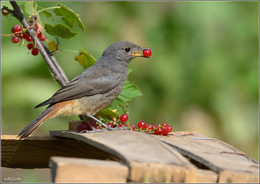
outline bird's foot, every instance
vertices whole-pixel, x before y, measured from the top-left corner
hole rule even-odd
[[[126,127],[116,127],[111,129],[114,129],[111,131],[116,130],[128,130],[130,128]]]
[[[91,130],[83,130],[79,132],[82,133],[91,133],[102,132],[111,131],[126,130],[129,128],[125,127],[121,127],[111,128],[110,126],[108,130],[107,128],[101,129],[97,129],[93,127],[93,129]]]
[[[91,126],[92,130],[97,130],[95,131],[99,130],[97,131],[103,131],[101,130],[105,131],[109,130],[110,131],[121,130],[125,130],[129,128],[127,127],[119,127],[113,128],[107,125],[98,119],[91,115],[87,115],[88,117],[92,119],[101,124],[104,128],[105,129],[97,129],[92,126],[92,128]]]

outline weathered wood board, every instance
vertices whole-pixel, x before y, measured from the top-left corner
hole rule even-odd
[[[226,143],[217,139],[209,138],[199,133],[195,132],[187,133],[189,132],[177,132],[169,134],[168,136],[161,136],[151,135],[155,138],[164,142],[173,147],[181,153],[186,156],[198,162],[219,174],[219,182],[259,182],[259,163],[251,158],[241,151]]]
[[[114,161],[109,161],[90,159],[73,158],[59,157],[52,157],[50,161],[50,165],[52,174],[52,182],[57,183],[126,183],[128,172],[128,167],[124,165]]]
[[[102,180],[94,171],[100,170],[104,169],[108,162],[103,160],[113,160],[122,163],[117,163],[111,162],[111,168],[115,177],[112,183],[119,182],[192,182],[200,183],[205,182],[211,182],[215,183],[222,182],[232,182],[259,183],[259,163],[249,157],[244,153],[228,144],[216,139],[210,139],[201,134],[194,132],[176,132],[172,133],[167,136],[157,136],[152,134],[126,130],[121,130],[117,131],[104,131],[93,133],[82,133],[74,131],[51,131],[52,136],[40,137],[31,136],[23,140],[18,139],[16,136],[1,136],[2,142],[2,166],[6,167],[33,168],[43,168],[49,166],[49,161],[52,156],[62,156],[52,158],[50,164],[54,182],[66,182],[62,178],[67,177],[69,183],[78,182],[91,182],[96,178],[97,182]],[[82,159],[78,160],[78,158],[83,158],[100,159],[99,161]],[[107,178],[110,174],[105,172]],[[65,157],[77,157],[75,158],[63,158]],[[89,175],[86,179],[86,174]]]
[[[49,136],[31,136],[21,141],[16,135],[1,135],[1,157],[3,167],[18,168],[45,168],[49,167],[49,161],[51,156],[77,157],[80,158],[90,158],[108,160],[119,160],[117,157],[101,150],[95,147],[78,140],[72,139],[60,138]]]
[[[79,133],[71,131],[52,131],[50,135],[76,139],[83,141],[111,154],[116,155],[125,164],[129,167],[129,171],[128,180],[136,182],[196,182],[200,181],[209,182],[217,182],[217,174],[211,171],[202,171],[192,164],[184,157],[174,149],[161,141],[147,134],[139,132],[126,130],[119,130],[121,131],[88,133]]]
[[[55,136],[76,139],[84,142],[94,146],[100,149],[115,155],[123,161],[129,164],[131,161],[142,162],[148,162],[168,164],[172,164],[182,166],[192,167],[189,161],[174,149],[158,140],[146,134],[139,132],[127,130],[121,130],[117,131],[105,131],[93,133],[83,133],[71,131],[51,131],[51,135]]]

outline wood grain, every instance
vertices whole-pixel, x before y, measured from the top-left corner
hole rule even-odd
[[[128,168],[124,165],[114,161],[109,161],[90,159],[71,158],[61,157],[51,157],[50,163],[52,175],[52,182],[59,183],[126,183],[128,172]]]
[[[18,168],[49,168],[49,160],[51,156],[77,157],[80,158],[91,158],[109,160],[119,160],[117,157],[78,140],[72,139],[61,138],[57,138],[50,136],[31,136],[23,140],[18,139],[16,135],[1,135],[1,157],[3,167]]]
[[[77,139],[97,147],[102,150],[117,156],[125,164],[129,167],[129,173],[128,180],[132,182],[173,182],[196,181],[217,182],[217,175],[213,172],[203,172],[197,168],[179,153],[168,145],[157,139],[156,139],[149,134],[133,131],[121,130],[119,131],[111,131],[91,133],[79,133],[72,131],[55,131],[51,132],[51,135]]]
[[[170,145],[181,153],[189,158],[194,160],[204,166],[219,174],[219,180],[226,182],[236,181],[251,182],[259,182],[259,163],[245,154],[241,151],[226,143],[217,139],[209,139],[205,136],[199,133],[194,132],[191,134],[184,132],[178,132],[170,134],[169,136],[157,136],[153,135],[153,137],[166,143]],[[229,174],[228,178],[226,173],[230,173]],[[241,180],[242,177],[245,180]]]
[[[132,161],[139,162],[150,162],[168,164],[172,164],[182,166],[192,167],[193,166],[190,162],[174,149],[158,140],[144,133],[134,131],[126,130],[120,130],[118,131],[107,131],[92,133],[80,133],[72,131],[51,131],[51,135],[60,137],[71,138],[82,141],[86,143],[94,146],[102,150],[110,153],[115,155],[127,164],[128,164]]]
[[[167,136],[159,136],[151,134],[125,130],[117,131],[106,131],[82,133],[74,131],[52,131],[51,136],[41,137],[31,136],[23,140],[18,139],[16,136],[1,136],[2,152],[2,166],[16,168],[43,168],[49,166],[49,161],[52,156],[60,156],[51,158],[51,165],[53,181],[58,182],[65,182],[64,178],[71,182],[100,182],[105,180],[102,180],[112,174],[115,179],[110,183],[121,182],[191,182],[199,183],[203,182],[210,183],[223,182],[228,183],[232,182],[259,183],[259,163],[241,151],[226,143],[217,139],[208,138],[200,133],[192,132],[176,132],[172,133]],[[80,176],[84,175],[87,170],[88,177],[84,179],[83,177],[75,178],[77,172]],[[108,164],[105,160],[121,161],[119,163]],[[99,171],[105,172],[104,178],[95,174]],[[101,159],[102,161],[83,159],[78,160],[78,158],[82,158]],[[106,172],[111,167],[112,173]],[[59,157],[78,157],[76,158],[61,158]],[[111,181],[106,179],[105,183]],[[71,175],[68,173],[75,173]]]

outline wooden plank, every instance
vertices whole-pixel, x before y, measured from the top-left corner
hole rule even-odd
[[[31,136],[23,140],[18,139],[16,135],[1,135],[1,157],[3,167],[18,168],[45,168],[49,167],[49,160],[51,156],[79,157],[80,158],[91,158],[113,160],[120,160],[115,156],[110,154],[85,143],[74,139],[57,138],[50,136]]]
[[[219,175],[219,183],[259,183],[259,174],[245,173],[237,172],[226,170],[225,171],[221,171]]]
[[[216,173],[210,171],[208,172],[203,172],[198,169],[179,153],[168,145],[154,138],[148,134],[134,131],[122,130],[120,131],[107,131],[92,133],[93,132],[85,133],[81,133],[70,131],[52,131],[50,135],[77,139],[85,142],[105,151],[117,156],[119,158],[129,167],[129,173],[128,180],[134,182],[172,182],[195,181],[217,182],[217,177]]]
[[[179,151],[184,155],[220,174],[218,180],[226,182],[234,181],[255,182],[259,182],[259,163],[251,158],[241,151],[228,144],[221,141],[217,139],[209,139],[205,136],[199,133],[194,132],[190,133],[184,132],[176,132],[166,136],[157,136],[153,135],[153,137],[166,143],[167,143]],[[239,179],[244,178],[244,181]]]
[[[217,183],[218,179],[218,175],[214,172],[210,170],[196,169],[192,168],[188,170],[187,170],[185,174],[186,174],[185,181],[183,182],[188,183]]]
[[[89,159],[70,158],[62,157],[52,157],[50,161],[51,170],[52,174],[52,182],[59,183],[126,183],[128,174],[128,167],[118,162],[113,161],[109,161]]]
[[[142,162],[151,162],[167,164],[172,164],[181,166],[194,167],[190,162],[174,149],[158,140],[144,133],[134,131],[126,130],[120,130],[118,131],[103,131],[92,133],[83,133],[71,131],[51,131],[51,135],[60,137],[71,138],[82,141],[117,156],[119,158],[126,163],[130,163],[131,161]]]
[[[218,175],[214,172],[209,170],[205,170],[194,168],[187,168],[179,166],[172,165],[168,165],[157,163],[147,163],[131,162],[131,173],[130,171],[131,176],[128,178],[134,178],[136,183],[137,182],[154,182],[159,183],[163,182],[172,183],[184,183],[182,182],[189,183],[203,183],[201,182],[210,183],[216,183],[218,178]]]

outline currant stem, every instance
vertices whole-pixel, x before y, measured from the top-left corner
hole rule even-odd
[[[45,11],[53,9],[60,8],[60,6],[54,6],[56,7],[51,7],[42,9],[36,12],[37,15],[42,12]]]

